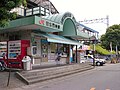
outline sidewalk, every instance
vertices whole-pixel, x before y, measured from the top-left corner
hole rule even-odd
[[[0,90],[7,90],[11,89],[15,90],[13,88],[21,87],[22,86],[27,85],[25,84],[18,79],[16,78],[14,74],[15,74],[15,72],[11,72],[10,76],[11,75],[10,77],[9,86],[7,87],[8,80],[9,72],[0,72]]]
[[[22,81],[15,77],[15,72],[11,72],[10,83],[9,81],[9,85],[7,88],[8,78],[9,72],[0,72],[0,89],[3,90],[10,90],[8,89],[13,90],[15,89],[13,88],[19,88],[23,86],[26,86],[26,84],[22,82]],[[42,70],[40,71],[47,70],[47,68],[54,68],[62,67],[62,65],[58,66],[56,67],[56,65],[50,65],[46,67],[44,66],[38,67],[34,67],[34,70],[31,71],[38,70]],[[64,66],[70,66],[68,65],[63,65]],[[83,67],[83,65],[79,65],[82,67]],[[27,72],[29,71],[25,71],[23,72]],[[77,64],[76,63],[76,65],[77,65]]]

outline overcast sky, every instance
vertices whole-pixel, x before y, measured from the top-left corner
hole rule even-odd
[[[77,21],[82,21],[86,19],[86,20],[97,19],[102,18],[106,18],[107,15],[109,15],[109,24],[110,26],[114,24],[120,24],[120,0],[50,0],[54,5],[60,13],[62,13],[67,12],[67,11],[72,13],[75,17]],[[85,25],[101,33],[100,34],[100,35],[105,33],[106,31],[107,25],[104,23],[99,23],[95,24],[83,24]]]

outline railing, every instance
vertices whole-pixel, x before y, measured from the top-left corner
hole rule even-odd
[[[25,9],[25,16],[38,15],[44,16],[49,15],[50,15],[50,11],[45,8],[44,8],[40,6],[41,7],[37,7],[30,9]]]
[[[24,8],[20,7],[21,8],[15,8],[10,11],[11,12],[15,12],[20,16],[24,16],[24,10],[25,12]]]
[[[45,8],[44,8],[40,6],[39,7],[31,8],[31,9],[17,8],[14,9],[10,12],[17,12],[18,16],[20,17],[29,16],[36,15],[43,16],[50,15],[51,12]]]

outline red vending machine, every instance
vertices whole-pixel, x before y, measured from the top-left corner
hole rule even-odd
[[[14,68],[18,68],[22,69],[23,68],[22,61],[23,57],[27,55],[27,48],[30,47],[30,41],[28,40],[18,40],[16,41],[8,41],[8,53],[7,51],[8,55],[8,66]]]

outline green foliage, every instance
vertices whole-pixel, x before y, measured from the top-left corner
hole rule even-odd
[[[108,50],[112,49],[110,47],[110,42],[112,42],[112,48],[115,52],[116,48],[116,44],[118,46],[118,50],[120,50],[120,23],[119,25],[115,25],[111,26],[108,28],[107,29],[106,33],[105,34],[101,36],[101,43],[102,47],[107,49]]]
[[[111,52],[103,48],[102,48],[100,44],[96,44],[98,45],[95,45],[95,51],[100,54],[103,55],[110,55],[111,53]],[[93,50],[93,45],[91,45],[90,46]],[[112,54],[114,53],[116,52],[112,52]]]
[[[3,27],[7,25],[9,21],[14,19],[18,16],[17,15],[15,12],[10,12],[11,10],[22,5],[24,6],[28,5],[27,4],[26,0],[0,0],[0,27]]]
[[[120,30],[120,23],[119,25],[115,24],[116,25],[113,25],[108,28],[107,27],[106,33],[109,32],[113,31],[117,29]]]

